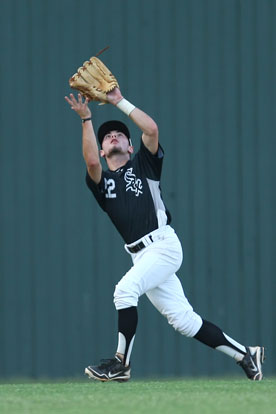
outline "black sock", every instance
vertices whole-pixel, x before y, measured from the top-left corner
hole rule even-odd
[[[194,338],[210,347],[215,348],[222,346],[225,346],[231,348],[244,355],[247,353],[243,346],[234,341],[235,343],[230,342],[231,338],[228,340],[222,330],[215,325],[210,322],[203,320],[203,324]],[[240,347],[237,346],[240,345]]]
[[[137,307],[131,307],[129,308],[122,309],[118,311],[118,324],[119,340],[117,352],[124,355],[124,359],[123,363],[127,365],[129,364],[129,361],[133,343],[136,331],[138,320],[138,316]]]

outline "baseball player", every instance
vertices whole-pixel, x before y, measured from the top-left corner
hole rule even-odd
[[[118,315],[118,345],[114,358],[102,360],[99,365],[88,366],[84,372],[91,378],[102,381],[127,381],[131,376],[130,358],[135,337],[138,318],[137,313],[138,302],[141,295],[146,294],[149,300],[177,331],[184,335],[195,339],[230,356],[242,367],[249,379],[259,381],[263,379],[262,366],[264,359],[264,348],[259,346],[247,347],[237,342],[212,323],[205,320],[195,312],[185,296],[183,289],[176,273],[182,262],[182,246],[171,224],[171,216],[162,198],[160,183],[164,153],[158,139],[158,126],[151,117],[122,97],[121,90],[117,87],[107,94],[108,102],[124,112],[142,132],[140,147],[135,156],[128,128],[124,123],[114,120],[106,122],[99,127],[97,134],[100,150],[98,146],[93,126],[91,112],[88,105],[89,99],[78,94],[77,98],[72,94],[64,98],[82,120],[82,136],[83,154],[87,168],[86,183],[100,206],[108,215],[125,242],[125,250],[131,257],[134,266],[119,280],[114,292],[114,302]],[[100,157],[106,160],[107,170],[103,172]]]

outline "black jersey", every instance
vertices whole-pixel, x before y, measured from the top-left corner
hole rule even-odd
[[[160,144],[157,154],[153,155],[145,146],[141,140],[140,148],[133,158],[127,162],[124,166],[114,171],[109,170],[103,171],[100,183],[96,184],[87,173],[86,178],[86,182],[101,207],[109,216],[126,243],[130,244],[156,229],[170,223],[171,217],[163,202],[161,193],[160,182],[164,152]]]

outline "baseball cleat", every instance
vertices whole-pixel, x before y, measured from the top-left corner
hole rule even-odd
[[[130,366],[126,367],[116,355],[114,359],[102,359],[100,365],[96,366],[89,366],[85,369],[85,373],[90,378],[104,382],[109,381],[113,381],[124,382],[130,380],[130,370],[131,372]]]
[[[257,381],[261,381],[263,378],[262,369],[262,365],[264,361],[265,357],[264,352],[264,347],[261,347],[257,346],[255,347],[248,347],[246,348],[247,352],[243,359],[237,363],[243,368],[243,369],[250,380]]]

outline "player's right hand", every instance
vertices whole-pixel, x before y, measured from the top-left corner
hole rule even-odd
[[[91,112],[88,106],[89,101],[90,100],[86,97],[83,102],[83,98],[81,94],[79,92],[78,95],[78,101],[75,97],[74,94],[70,93],[70,98],[66,96],[65,95],[65,99],[71,107],[71,109],[75,111],[82,119],[86,118],[91,117]]]

